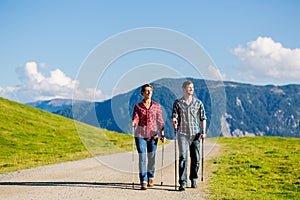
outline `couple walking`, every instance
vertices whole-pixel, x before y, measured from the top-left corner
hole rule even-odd
[[[191,162],[190,169],[190,174],[189,178],[191,182],[191,187],[196,189],[197,185],[198,172],[200,164],[200,138],[205,138],[206,122],[206,116],[204,106],[200,100],[193,96],[194,92],[194,84],[190,81],[185,81],[182,85],[184,96],[174,102],[172,112],[172,125],[174,129],[178,131],[179,161],[179,190],[184,191],[188,184],[187,175],[188,153],[190,151]],[[155,161],[156,150],[158,141],[158,132],[160,132],[161,140],[164,144],[166,140],[164,134],[164,123],[162,115],[161,105],[151,100],[153,88],[150,84],[146,84],[141,87],[141,95],[144,97],[142,101],[138,103],[134,106],[131,125],[135,128],[135,141],[138,153],[139,153],[139,174],[141,189],[144,190],[154,185]]]

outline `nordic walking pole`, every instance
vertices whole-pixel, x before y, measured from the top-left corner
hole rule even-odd
[[[163,174],[164,160],[164,141],[162,144],[162,163],[161,176],[161,187],[163,184]]]
[[[204,180],[203,176],[204,178],[204,137],[202,137],[202,145],[201,143],[202,148],[202,152],[201,155],[202,153],[201,157],[202,155],[201,162],[201,179],[202,183]]]
[[[132,127],[132,187],[134,190],[134,166],[135,162],[134,155],[134,127]]]
[[[175,150],[175,190],[177,190],[177,126],[174,130],[174,136]]]

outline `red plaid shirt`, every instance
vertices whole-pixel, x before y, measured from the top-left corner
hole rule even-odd
[[[134,120],[137,125],[135,133],[135,137],[148,138],[154,138],[154,139],[158,138],[158,131],[160,131],[161,132],[164,128],[164,123],[162,115],[162,111],[161,106],[157,103],[153,101],[151,101],[151,105],[150,105],[149,109],[146,108],[142,100],[142,102],[136,104],[133,111],[132,120]]]

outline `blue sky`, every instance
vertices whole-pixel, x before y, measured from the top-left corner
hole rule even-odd
[[[81,68],[93,50],[106,40],[121,33],[134,29],[138,29],[146,27],[155,27],[172,30],[190,37],[204,49],[213,61],[222,80],[226,80],[261,85],[269,84],[282,85],[294,83],[300,84],[300,1],[294,0],[255,0],[243,1],[239,0],[181,1],[177,0],[161,1],[157,0],[149,1],[133,0],[129,1],[113,0],[108,1],[74,0],[53,0],[49,1],[27,0],[0,0],[0,71],[0,96],[21,102],[25,102],[55,98],[72,98],[73,89],[79,84],[77,78]],[[182,60],[156,51],[144,51],[139,55],[130,55],[122,60],[114,63],[115,67],[107,71],[106,77],[98,77],[104,86],[96,85],[85,91],[81,91],[83,95],[89,92],[93,94],[96,100],[102,100],[111,97],[112,91],[121,92],[131,89],[134,85],[130,84],[126,87],[116,89],[116,83],[121,83],[122,73],[115,78],[111,83],[108,77],[113,77],[125,63],[133,68],[127,67],[125,71],[139,71],[142,77],[133,83],[140,84],[147,79],[141,70],[136,70],[138,66],[148,66],[150,62],[160,64],[160,58],[164,67],[181,72],[180,66],[185,64]],[[167,77],[166,73],[156,78]],[[156,79],[153,75],[149,80]]]

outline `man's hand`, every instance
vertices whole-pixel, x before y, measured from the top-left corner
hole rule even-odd
[[[173,118],[172,121],[172,125],[174,129],[178,129],[177,128],[178,123],[176,118]]]
[[[206,133],[203,131],[202,130],[201,137],[203,139],[206,137]]]

